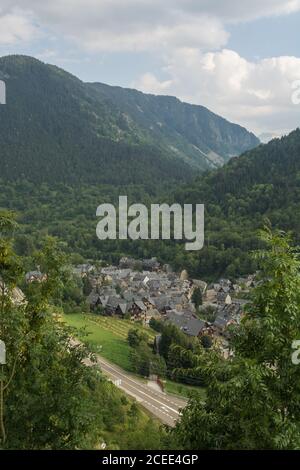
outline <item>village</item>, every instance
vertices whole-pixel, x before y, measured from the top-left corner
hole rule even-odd
[[[243,316],[245,304],[249,302],[247,298],[250,290],[256,283],[254,275],[239,279],[234,283],[228,279],[220,279],[218,283],[209,284],[202,280],[190,279],[187,272],[175,273],[169,265],[162,265],[154,258],[139,261],[128,257],[122,257],[118,266],[109,266],[97,268],[91,264],[78,265],[74,270],[75,275],[88,280],[91,291],[86,300],[90,312],[106,316],[114,316],[118,318],[141,322],[147,326],[152,318],[168,322],[175,325],[188,336],[200,338],[205,335],[219,342],[226,350],[227,328],[230,324],[238,324]],[[197,297],[201,299],[196,301]]]

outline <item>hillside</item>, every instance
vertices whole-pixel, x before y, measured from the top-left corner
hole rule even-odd
[[[175,198],[197,198],[210,204],[218,204],[224,211],[224,215],[229,216],[232,208],[236,214],[249,216],[255,213],[263,213],[285,208],[292,202],[298,202],[300,183],[300,129],[297,129],[287,136],[273,140],[267,144],[258,147],[242,155],[238,158],[234,158],[224,167],[195,179],[192,184],[186,185],[176,192]]]
[[[111,262],[117,262],[121,255],[128,254],[137,257],[145,257],[158,256],[162,262],[170,262],[177,269],[186,268],[192,276],[207,279],[216,279],[221,276],[234,277],[255,271],[256,264],[251,257],[251,252],[261,246],[257,233],[268,218],[273,225],[285,230],[292,230],[296,240],[300,241],[300,130],[296,130],[288,136],[263,145],[232,160],[221,168],[204,174],[188,184],[165,187],[165,192],[151,192],[143,186],[133,186],[125,188],[131,202],[141,201],[148,205],[152,202],[204,203],[206,207],[205,228],[205,247],[199,252],[187,253],[182,243],[160,241],[122,242],[116,240],[101,242],[96,238],[95,230],[96,224],[95,209],[100,202],[116,202],[125,187],[79,185],[75,187],[63,185],[41,186],[28,182],[7,182],[0,179],[0,206],[16,210],[21,214],[23,233],[17,238],[18,252],[30,254],[33,246],[40,240],[42,234],[48,233],[58,236],[66,242],[70,253],[75,253],[91,259],[105,259]]]
[[[257,232],[266,222],[285,231],[291,231],[296,241],[300,243],[300,130],[298,129],[289,135],[280,139],[276,139],[251,151],[247,152],[239,158],[233,159],[222,168],[197,178],[192,184],[182,186],[176,190],[171,199],[180,203],[206,203],[206,247],[190,261],[190,270],[200,276],[216,277],[221,275],[236,276],[242,273],[253,272],[256,266],[251,257],[251,252],[260,246]]]
[[[168,96],[156,96],[142,93],[138,91],[96,83],[91,85],[111,107],[113,106],[121,112],[124,120],[127,120],[128,126],[138,126],[146,139],[155,139],[162,148],[167,148],[195,168],[206,169],[220,166],[234,156],[239,155],[243,152],[258,145],[259,141],[255,136],[239,125],[233,124],[218,116],[202,106],[185,103],[174,97]]]
[[[7,88],[7,105],[0,107],[0,174],[3,179],[13,181],[25,179],[32,182],[63,183],[75,184],[82,183],[91,184],[106,183],[110,184],[147,183],[171,180],[188,180],[196,168],[201,170],[220,165],[230,157],[258,144],[256,137],[239,126],[231,124],[202,107],[185,104],[175,98],[146,95],[139,92],[98,84],[86,84],[63,70],[26,56],[9,56],[0,58],[0,79],[5,80]]]

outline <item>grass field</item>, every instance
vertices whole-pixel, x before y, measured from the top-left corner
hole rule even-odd
[[[62,317],[67,324],[80,330],[84,329],[87,334],[85,342],[89,344],[95,352],[99,352],[106,359],[128,371],[132,371],[130,360],[130,348],[127,342],[128,331],[133,328],[138,328],[148,335],[149,341],[153,341],[155,335],[154,331],[137,323],[133,323],[128,320],[123,320],[115,318],[89,314],[66,314]]]
[[[167,380],[163,383],[165,383],[165,392],[184,397],[185,398],[189,398],[191,392],[196,392],[205,400],[206,396],[206,392],[204,387],[192,386],[184,384],[182,384],[170,381],[171,380]]]
[[[117,336],[123,339],[127,340],[128,331],[133,328],[137,328],[147,335],[149,339],[149,341],[153,341],[156,333],[149,328],[145,327],[138,323],[134,323],[129,320],[122,320],[118,318],[101,316],[102,315],[96,315],[90,314],[86,317],[89,322],[99,325],[103,329],[111,332]]]
[[[132,328],[138,328],[148,335],[150,341],[154,339],[155,332],[149,328],[144,327],[137,323],[133,323],[128,320],[121,320],[121,319],[90,314],[83,314],[77,313],[75,314],[66,314],[62,317],[66,324],[79,330],[84,330],[87,334],[85,342],[90,345],[93,351],[98,352],[103,357],[127,371],[132,372],[130,357],[130,347],[127,342],[128,331]],[[191,391],[197,391],[205,400],[205,389],[200,387],[195,387],[183,384],[177,383],[167,380],[165,383],[165,391],[170,393],[188,398]]]
[[[125,329],[121,334],[113,324],[110,329],[108,324],[104,328],[101,322],[95,321],[92,315],[74,314],[67,314],[62,317],[68,325],[80,330],[84,329],[87,334],[85,342],[89,344],[95,352],[97,351],[106,359],[128,371],[132,370],[130,362],[130,348],[126,340]]]

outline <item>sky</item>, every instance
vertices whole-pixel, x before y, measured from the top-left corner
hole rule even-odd
[[[293,87],[300,85],[300,0],[70,0],[0,0],[0,55],[17,54],[31,55],[45,62],[57,65],[74,74],[85,81],[97,81],[119,86],[135,88],[148,93],[173,95],[188,103],[200,104],[231,121],[242,125],[259,135],[283,135],[300,125],[300,104],[292,103]]]

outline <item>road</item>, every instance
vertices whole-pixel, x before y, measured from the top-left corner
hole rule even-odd
[[[102,358],[101,356],[97,355],[97,362],[105,375],[114,382],[116,386],[135,399],[152,414],[162,422],[170,426],[174,426],[180,415],[180,409],[186,406],[187,402],[186,400],[161,392],[154,390],[142,381],[126,372],[124,370]],[[84,362],[88,365],[90,365],[89,359]]]

